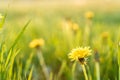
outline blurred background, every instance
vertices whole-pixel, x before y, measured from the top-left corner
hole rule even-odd
[[[20,49],[19,53],[16,57],[13,65],[13,75],[17,74],[16,75],[15,80],[17,80],[17,76],[21,77],[20,78],[19,80],[26,80],[28,75],[31,71],[32,66],[35,66],[33,67],[32,76],[32,80],[46,80],[45,77],[44,73],[40,64],[39,65],[39,60],[36,49],[30,49],[29,44],[32,40],[41,38],[43,39],[45,43],[41,50],[44,60],[45,63],[49,73],[50,76],[51,74],[51,80],[85,80],[84,77],[81,67],[77,62],[75,67],[74,74],[71,69],[74,67],[74,62],[71,62],[68,58],[68,53],[70,53],[71,49],[73,49],[80,46],[89,46],[92,50],[92,55],[88,60],[87,72],[89,76],[89,80],[119,80],[118,78],[120,74],[119,69],[119,63],[118,65],[119,59],[118,55],[119,51],[119,48],[117,47],[120,39],[120,1],[118,0],[0,0],[0,12],[4,17],[6,13],[7,14],[4,25],[3,26],[0,35],[1,33],[1,39],[0,37],[1,44],[4,40],[6,46],[5,50],[9,49],[14,42],[20,31],[21,31],[28,20],[32,20],[17,43],[15,47],[15,49]],[[100,63],[99,64],[100,71],[99,72],[100,76],[99,74],[100,79],[97,78],[96,73],[96,62]],[[85,14],[87,13],[88,12],[92,13],[92,18],[88,19]],[[18,75],[16,71],[16,70],[21,73]],[[98,56],[96,60],[96,55],[100,55]],[[71,27],[72,24],[72,29]]]

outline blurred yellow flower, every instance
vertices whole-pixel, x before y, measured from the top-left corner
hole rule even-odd
[[[71,28],[73,24],[72,20],[70,19],[66,19],[66,23],[69,28]]]
[[[85,64],[86,63],[85,58],[89,56],[90,54],[91,56],[91,49],[90,51],[89,47],[83,47],[85,48],[81,47],[79,47],[77,48],[72,50],[71,53],[68,54],[68,56],[71,60],[72,61],[77,60],[75,61],[80,61],[80,63]]]
[[[92,19],[94,17],[94,13],[90,11],[85,13],[85,17],[88,19]]]
[[[0,15],[0,19],[3,19],[4,17],[4,15],[3,17],[1,13]]]
[[[30,41],[29,47],[32,48],[36,48],[40,47],[44,45],[44,39],[40,38],[41,39],[34,39],[31,43]]]
[[[79,29],[79,25],[77,23],[73,23],[72,29],[73,31],[77,31]]]
[[[107,39],[109,37],[109,33],[107,32],[103,32],[101,35],[103,39]]]

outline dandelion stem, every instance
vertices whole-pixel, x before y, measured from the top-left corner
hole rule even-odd
[[[97,61],[95,64],[96,69],[96,73],[97,79],[95,80],[100,80],[100,70],[99,63]]]
[[[85,65],[83,64],[81,65],[82,67],[85,79],[86,80],[88,80],[88,77],[86,72]]]
[[[89,80],[92,80],[92,77],[89,66],[87,65],[86,65],[88,72],[88,76]]]
[[[46,64],[45,63],[42,53],[39,49],[38,49],[37,53],[39,61],[41,66],[46,79],[47,80],[49,80],[49,75]]]
[[[90,39],[91,35],[92,22],[91,20],[87,20],[87,21],[84,32],[84,39],[85,43],[84,41],[85,45],[87,45],[91,42],[87,41]]]

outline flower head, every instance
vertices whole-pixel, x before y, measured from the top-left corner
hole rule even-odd
[[[71,60],[72,61],[76,60],[79,61],[81,62],[79,63],[85,64],[85,62],[86,56],[87,58],[90,54],[91,56],[91,49],[90,51],[89,47],[83,47],[85,48],[81,47],[79,47],[77,48],[72,50],[71,53],[68,54],[68,56]]]
[[[85,17],[88,19],[92,19],[94,17],[94,13],[90,11],[85,13]]]
[[[77,31],[79,29],[79,25],[77,23],[73,23],[72,29],[73,31]]]
[[[101,35],[103,39],[107,39],[109,37],[109,33],[107,32],[103,32]]]
[[[29,47],[32,48],[36,48],[40,47],[44,45],[44,41],[41,37],[40,39],[34,39],[31,43],[30,41]]]

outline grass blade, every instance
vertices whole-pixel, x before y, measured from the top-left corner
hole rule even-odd
[[[13,49],[16,44],[24,32],[27,27],[31,21],[30,19],[25,25],[15,40],[13,44],[8,51],[8,52],[12,49]]]
[[[10,50],[10,52],[8,54],[5,64],[5,68],[6,68],[9,62],[11,56],[12,50]]]
[[[32,79],[33,67],[32,67],[28,77],[28,80],[31,80]]]
[[[62,74],[66,66],[66,61],[63,61],[59,71],[58,73],[58,77],[59,79]]]

